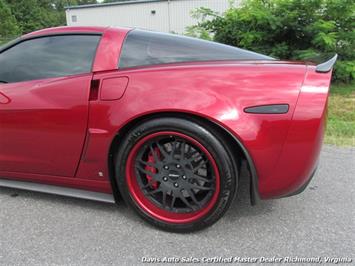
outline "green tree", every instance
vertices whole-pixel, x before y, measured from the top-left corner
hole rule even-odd
[[[270,55],[278,58],[287,59],[322,61],[338,52],[339,56],[334,75],[335,79],[345,82],[352,82],[355,78],[355,2],[351,0],[251,0],[243,2],[241,7],[232,6],[222,15],[205,8],[198,9],[193,15],[201,22],[187,30],[190,35],[207,38],[211,36],[216,41]]]
[[[61,26],[66,24],[65,11],[65,7],[73,5],[94,4],[98,2],[95,0],[5,0],[10,8],[14,17],[17,21],[18,26],[22,33],[27,33],[32,31],[55,26]]]
[[[97,0],[75,0],[71,1],[67,1],[67,2],[71,2],[70,5],[81,5],[92,4],[96,4],[98,3]]]
[[[9,37],[18,36],[16,35],[20,34],[20,30],[17,24],[16,18],[13,15],[10,8],[4,0],[0,0],[0,43],[7,41],[8,36]]]
[[[131,1],[133,0],[104,0],[103,3],[107,3],[120,2],[124,2]]]
[[[55,26],[57,23],[56,17],[53,12],[51,12],[45,8],[40,4],[38,0],[7,0],[8,3],[17,21],[19,26],[22,33],[27,33],[32,31],[41,29],[47,27]]]
[[[70,6],[88,4],[96,4],[97,0],[0,0],[0,43],[7,41],[15,36],[37,30],[50,27],[67,25],[66,24],[65,6]]]

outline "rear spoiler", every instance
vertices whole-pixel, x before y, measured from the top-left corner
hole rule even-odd
[[[322,73],[326,73],[330,71],[333,67],[337,59],[338,55],[336,53],[332,58],[325,62],[316,66],[316,72]]]

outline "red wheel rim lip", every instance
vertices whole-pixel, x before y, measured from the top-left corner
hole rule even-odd
[[[143,211],[147,213],[154,218],[165,222],[178,224],[191,223],[205,216],[216,204],[220,190],[220,177],[217,165],[213,157],[207,149],[197,140],[183,133],[172,131],[164,131],[162,132],[153,133],[144,137],[138,141],[130,152],[128,156],[125,172],[126,174],[126,181],[130,194],[133,199]],[[160,208],[150,201],[151,200],[144,195],[137,181],[134,164],[136,156],[140,148],[149,140],[160,136],[176,136],[187,140],[198,147],[207,157],[213,168],[215,175],[215,190],[213,195],[209,202],[201,209],[197,211],[189,213],[176,213],[167,211]]]

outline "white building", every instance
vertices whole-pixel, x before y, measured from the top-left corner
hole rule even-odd
[[[133,27],[141,28],[165,32],[173,32],[181,34],[185,32],[187,26],[196,24],[196,20],[191,17],[191,12],[197,8],[202,7],[206,7],[218,12],[222,13],[230,6],[230,0],[134,0],[130,1],[101,4],[66,7],[67,26],[110,26]],[[240,0],[234,1],[239,4]]]

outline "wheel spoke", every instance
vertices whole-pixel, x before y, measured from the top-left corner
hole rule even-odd
[[[208,183],[214,182],[214,179],[208,179],[204,177],[202,177],[196,174],[193,174],[193,177],[191,178],[196,179],[200,181],[202,181]]]
[[[174,146],[173,144],[174,150],[174,154],[177,150],[178,144],[179,143],[177,139],[174,140]]]
[[[195,172],[201,168],[202,166],[207,165],[205,164],[209,161],[206,159],[202,159],[197,163],[199,164],[194,167],[193,168],[193,172]]]
[[[164,148],[164,147],[157,142],[156,144],[159,150],[165,159],[171,156],[172,155],[168,153]]]
[[[187,159],[189,163],[190,163],[196,160],[199,156],[194,156],[197,154],[199,155],[199,152],[195,151],[195,152],[191,154],[189,159]]]
[[[182,141],[180,145],[181,145],[181,151],[180,160],[184,159],[185,155],[185,150],[186,142],[184,141]]]
[[[150,151],[152,154],[155,162],[159,162],[160,160],[159,156],[157,155],[155,150],[152,146],[151,144],[150,147],[149,145]]]
[[[175,139],[173,143],[171,144],[172,146],[172,150],[170,156],[171,159],[174,159],[174,155],[176,154],[178,143],[179,142]]]
[[[186,154],[190,154],[191,150],[191,145],[187,145],[187,149]]]
[[[176,199],[175,195],[174,197],[173,195],[172,198],[170,205],[170,209],[173,210]]]
[[[162,191],[163,196],[162,200],[162,204],[165,209],[166,206],[166,198],[167,194],[166,191]]]
[[[181,199],[186,206],[187,207],[193,210],[194,210],[193,206],[191,205],[181,192],[179,194],[179,199]]]
[[[148,162],[143,160],[139,160],[139,163],[141,163],[145,165],[146,166],[153,167],[157,169],[158,169],[157,165],[151,162]]]
[[[150,176],[155,177],[157,176],[157,174],[149,171],[145,169],[138,165],[135,167],[141,172],[145,174]]]
[[[152,179],[151,180],[150,179],[146,185],[141,188],[146,189],[153,186],[154,185],[156,181]]]
[[[145,194],[148,195],[153,195],[157,193],[162,192],[162,189],[160,188],[152,191],[146,191]]]
[[[195,204],[200,208],[201,206],[201,204],[196,198],[193,191],[191,190],[186,190],[189,195]]]
[[[210,187],[204,187],[199,185],[193,184],[191,184],[191,188],[194,189],[209,191],[214,191],[214,188]]]

